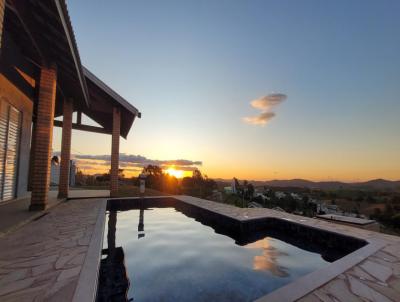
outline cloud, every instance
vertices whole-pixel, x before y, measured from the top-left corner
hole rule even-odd
[[[184,159],[166,160],[159,160],[149,159],[143,156],[139,155],[134,155],[123,153],[122,152],[119,156],[120,163],[125,163],[134,164],[139,166],[156,165],[166,165],[171,166],[169,165],[182,166],[190,166],[195,165],[197,166],[202,165],[202,161],[193,161]],[[75,154],[73,158],[80,160],[87,160],[85,161],[95,160],[99,161],[100,160],[109,163],[110,161],[110,155],[89,155]]]
[[[202,161],[195,161],[184,159],[160,160],[150,159],[140,155],[136,155],[121,153],[119,157],[119,163],[120,167],[126,171],[136,171],[140,172],[142,168],[148,165],[156,165],[162,168],[167,168],[173,166],[181,170],[188,171],[194,171],[197,167],[202,165]],[[76,154],[72,154],[72,159],[76,160],[77,167],[84,170],[97,171],[101,173],[108,170],[110,166],[110,155],[94,155]],[[60,155],[60,152],[55,152],[54,155]]]
[[[276,116],[275,112],[272,111],[272,109],[280,104],[287,99],[287,95],[280,93],[274,93],[259,98],[251,101],[250,104],[252,107],[261,111],[261,113],[255,116],[243,117],[242,119],[245,123],[253,125],[258,125],[263,126],[267,124],[272,118]]]
[[[270,94],[254,100],[250,103],[252,107],[265,111],[269,110],[273,107],[278,105],[284,101],[288,97],[284,94],[278,93],[273,93],[275,94]]]
[[[248,124],[255,125],[266,125],[275,115],[275,113],[273,112],[262,112],[262,113],[256,116],[248,117],[244,117],[243,120],[245,122]]]

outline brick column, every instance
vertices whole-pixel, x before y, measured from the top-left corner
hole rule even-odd
[[[118,189],[119,155],[119,150],[120,128],[120,123],[121,119],[120,114],[120,109],[114,106],[113,111],[113,121],[112,138],[111,159],[110,182],[110,193],[111,197],[116,197],[118,193]]]
[[[63,106],[63,122],[62,133],[61,154],[60,173],[58,198],[67,198],[68,196],[69,183],[70,161],[71,142],[72,126],[73,103],[72,99],[64,99]]]
[[[57,71],[55,67],[42,67],[40,74],[38,98],[36,123],[36,127],[33,139],[34,139],[33,162],[33,167],[32,190],[30,210],[42,210],[46,209],[48,198],[48,193],[50,181],[50,163],[51,159],[54,115],[56,93]]]
[[[1,54],[2,41],[3,25],[4,18],[5,4],[5,0],[0,0],[0,52]]]

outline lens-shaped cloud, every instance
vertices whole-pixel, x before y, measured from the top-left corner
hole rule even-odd
[[[250,103],[253,108],[259,109],[263,111],[267,111],[273,107],[278,105],[284,101],[287,97],[285,94],[277,93],[273,94],[270,94],[254,100]]]
[[[272,118],[276,116],[275,112],[272,111],[272,109],[280,104],[287,99],[287,95],[280,93],[274,93],[259,98],[251,101],[250,104],[252,107],[261,111],[261,113],[255,116],[245,117],[241,118],[245,123],[253,125],[265,126]]]
[[[275,113],[273,112],[262,112],[262,113],[256,116],[248,117],[244,117],[243,120],[245,123],[253,125],[266,125],[275,115]]]

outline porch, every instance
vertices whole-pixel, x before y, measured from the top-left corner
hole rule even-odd
[[[50,165],[53,152],[53,127],[62,127],[60,174],[57,197],[62,199],[75,196],[69,189],[72,130],[99,133],[111,136],[110,157],[110,183],[109,196],[117,196],[118,192],[119,151],[120,137],[126,138],[135,119],[141,117],[141,112],[82,65],[65,1],[4,1],[0,2],[0,129],[0,204],[4,204],[13,199],[18,199],[30,196],[30,204],[24,201],[13,207],[26,206],[33,211],[43,211],[53,204],[54,193],[49,193],[50,181]]]

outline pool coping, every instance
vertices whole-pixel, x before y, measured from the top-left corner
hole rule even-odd
[[[74,297],[74,301],[94,301],[97,290],[97,278],[99,269],[104,232],[106,212],[106,205],[109,200],[155,199],[167,198],[176,200],[186,204],[213,212],[217,214],[232,218],[240,222],[249,222],[264,218],[272,218],[282,220],[296,224],[300,224],[305,227],[312,228],[341,235],[343,234],[327,225],[310,225],[305,223],[314,219],[275,211],[268,209],[268,213],[263,214],[252,217],[246,216],[246,208],[238,208],[228,205],[189,196],[177,195],[172,196],[125,197],[121,198],[109,198],[105,199],[96,224],[96,234],[93,235],[88,254],[96,253],[96,259],[85,259],[85,261]],[[345,227],[355,231],[345,236],[363,240],[368,243],[363,247],[324,267],[309,273],[255,300],[256,302],[293,301],[300,299],[316,290],[366,259],[391,243],[390,239],[382,238],[389,235],[358,229],[350,226]],[[88,280],[89,276],[96,279],[95,284],[90,286],[92,294],[88,293],[87,284],[81,284]],[[241,214],[236,216],[220,210],[225,207],[226,210],[232,207]],[[206,207],[211,203],[217,205],[220,209]],[[400,242],[400,237],[395,240]],[[359,235],[363,232],[363,236]],[[95,272],[92,271],[96,268]]]
[[[367,245],[322,268],[316,270],[296,279],[296,280],[281,287],[259,298],[254,302],[268,302],[295,301],[301,298],[330,281],[339,275],[361,262],[381,249],[387,244],[382,241],[376,240],[370,240]]]
[[[98,279],[101,257],[106,219],[106,211],[108,199],[100,199],[101,204],[95,226],[83,264],[77,283],[72,301],[74,302],[89,301],[95,301],[97,292]]]

